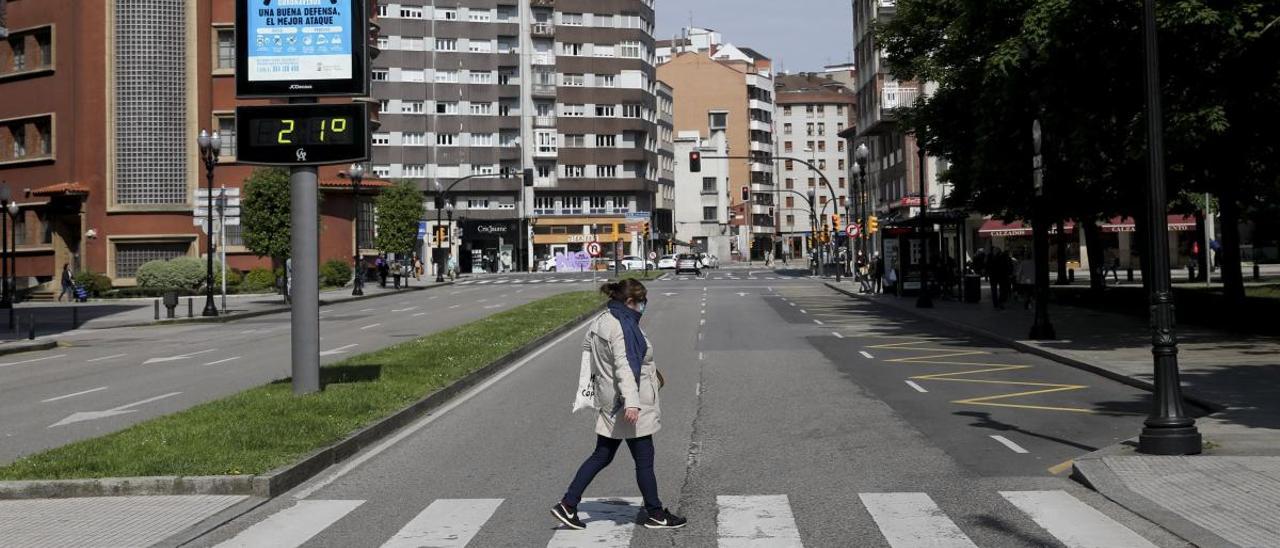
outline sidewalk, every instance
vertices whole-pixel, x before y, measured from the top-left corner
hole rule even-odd
[[[1158,457],[1137,454],[1135,439],[1076,459],[1075,477],[1120,504],[1192,542],[1204,546],[1280,546],[1280,438],[1280,338],[1240,335],[1212,329],[1178,326],[1180,372],[1185,394],[1192,402],[1208,404],[1217,411],[1196,421],[1205,441],[1204,455],[1189,457]],[[934,309],[916,309],[915,298],[858,295],[856,284],[828,284],[842,291],[979,336],[995,339],[1018,349],[1149,389],[1154,381],[1149,327],[1143,318],[1050,304],[1050,317],[1059,341],[1025,341],[1032,321],[1032,312],[1011,301],[1005,310],[994,310],[985,290],[981,304],[965,304],[936,298]]]

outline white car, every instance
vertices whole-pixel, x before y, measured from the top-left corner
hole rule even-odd
[[[672,270],[676,268],[676,255],[665,255],[659,259],[657,265],[659,269],[668,270]]]
[[[650,269],[655,269],[655,265],[651,261],[647,261],[640,257],[636,256],[626,256],[621,259],[622,268],[626,270],[642,270],[646,269],[646,265]]]
[[[555,272],[557,263],[556,259],[553,257],[549,257],[544,259],[543,259],[538,262],[538,272]]]

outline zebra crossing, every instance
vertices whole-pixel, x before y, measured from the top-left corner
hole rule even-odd
[[[1153,543],[1063,490],[1038,491],[998,491],[1002,498],[1067,548],[1155,548]],[[850,520],[860,511],[870,516],[886,543],[893,548],[974,548],[978,546],[939,506],[929,494],[921,492],[858,493],[861,509],[854,503],[849,506]],[[803,547],[802,537],[788,495],[717,496],[716,532],[720,548],[759,547]],[[505,499],[440,499],[433,501],[382,544],[382,548],[433,547],[464,547],[495,519]],[[300,546],[316,538],[336,522],[358,511],[366,500],[302,500],[246,528],[218,546],[222,548],[288,548]],[[587,546],[604,548],[629,546],[639,521],[641,502],[638,498],[585,498],[579,506],[579,517],[588,525],[584,531],[557,528],[546,546],[560,548]],[[688,516],[692,522],[700,516]]]

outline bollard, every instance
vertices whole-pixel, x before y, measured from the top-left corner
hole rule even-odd
[[[1127,268],[1127,281],[1132,282],[1134,281],[1134,272],[1132,267]]]
[[[72,307],[72,324],[71,329],[73,330],[78,329],[78,307]]]
[[[1073,269],[1068,269],[1068,281],[1069,283],[1074,284],[1075,280],[1075,270]]]
[[[189,297],[187,301],[188,305],[188,318],[192,318],[194,317],[193,312],[193,298]]]
[[[160,300],[156,299],[154,302],[154,318],[157,322],[160,318]]]
[[[1260,268],[1259,264],[1255,262],[1252,268],[1252,273],[1254,281],[1257,281],[1261,279],[1260,272]]]
[[[1187,267],[1188,281],[1191,282],[1196,282],[1196,274],[1195,270],[1194,263],[1189,263]]]
[[[29,314],[29,329],[28,340],[34,340],[36,336],[36,327],[34,319],[34,313]]]
[[[8,310],[8,325],[11,330],[15,333],[18,331],[15,325],[15,310],[11,306]]]

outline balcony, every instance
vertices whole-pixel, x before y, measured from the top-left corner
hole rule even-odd
[[[881,109],[888,110],[911,106],[919,96],[919,89],[916,87],[905,87],[892,84],[886,83],[881,94]]]
[[[538,7],[555,8],[555,0],[530,0],[530,7]]]
[[[557,158],[558,152],[557,148],[554,146],[538,146],[534,152],[534,157],[540,159],[553,159]]]
[[[553,84],[534,83],[532,87],[532,94],[536,97],[543,97],[554,98],[557,94],[557,86]]]
[[[531,57],[531,63],[536,66],[554,66],[556,63],[556,57],[554,54],[546,52],[536,52]]]
[[[552,128],[556,127],[556,116],[550,115],[540,115],[534,117],[534,127],[541,128]]]
[[[549,22],[534,22],[531,27],[531,35],[535,38],[554,38],[555,34],[555,26]]]

